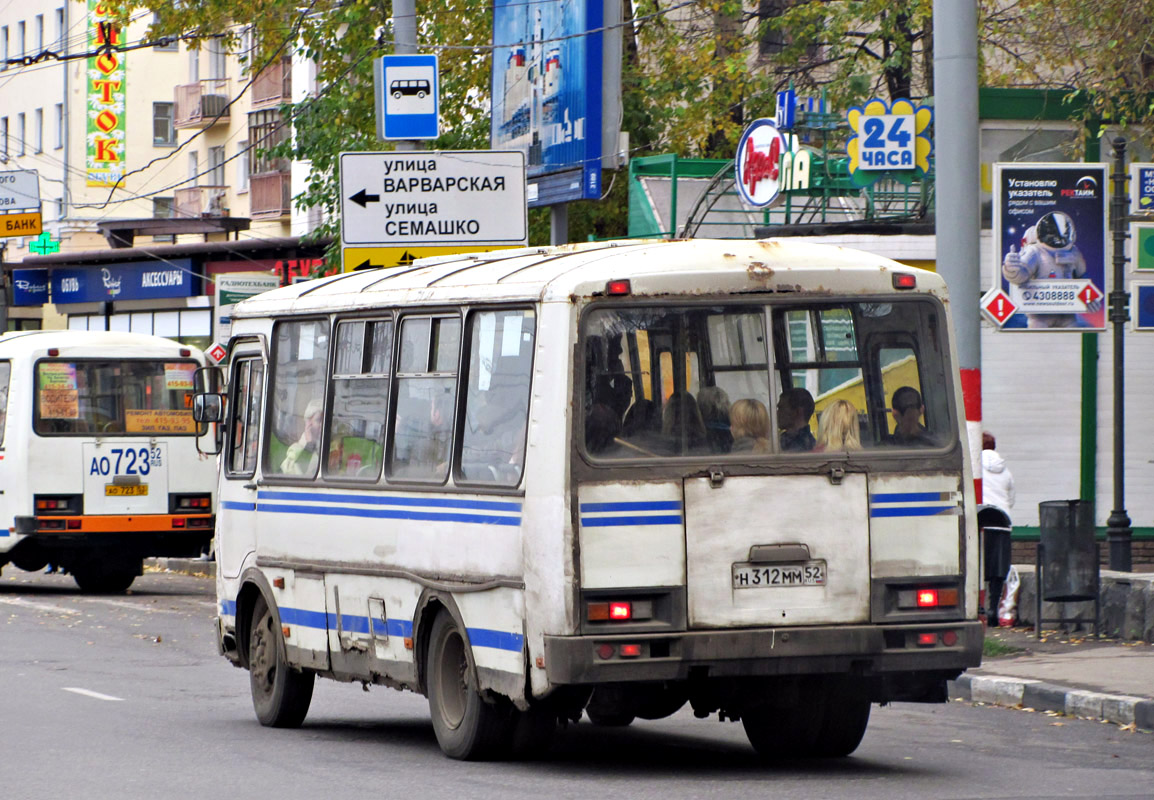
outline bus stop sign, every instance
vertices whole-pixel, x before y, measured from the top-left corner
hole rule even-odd
[[[439,135],[438,116],[439,102],[438,59],[436,55],[413,54],[409,55],[386,55],[374,61],[374,92],[376,108],[378,137],[384,140],[404,140],[435,139]]]

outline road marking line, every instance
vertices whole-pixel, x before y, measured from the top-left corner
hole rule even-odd
[[[11,605],[20,606],[36,610],[50,612],[68,614],[77,614],[82,613],[76,609],[52,605],[51,604],[31,602],[19,597],[0,597],[0,603],[5,603]]]
[[[62,687],[64,691],[72,692],[78,694],[100,700],[122,702],[123,698],[112,696],[81,688],[69,687]]]

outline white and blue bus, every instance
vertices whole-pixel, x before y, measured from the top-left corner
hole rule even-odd
[[[565,720],[615,725],[668,716],[689,703],[696,714],[740,721],[757,751],[767,758],[847,755],[861,742],[873,702],[945,702],[946,682],[981,660],[977,539],[970,468],[945,284],[938,276],[865,253],[793,241],[621,241],[443,257],[394,268],[355,272],[277,289],[239,303],[234,312],[227,394],[197,395],[197,419],[224,422],[216,539],[219,647],[226,658],[249,671],[254,710],[265,726],[298,726],[307,714],[316,676],[408,689],[427,695],[436,736],[446,755],[465,759],[501,757],[542,747]]]
[[[197,451],[198,427],[191,416],[195,371],[205,364],[200,350],[167,339],[143,334],[77,331],[28,331],[0,336],[0,521],[0,568],[9,563],[25,570],[39,570],[50,564],[72,574],[81,589],[93,592],[122,592],[142,573],[142,558],[156,556],[197,556],[208,549],[213,531],[216,460]]]

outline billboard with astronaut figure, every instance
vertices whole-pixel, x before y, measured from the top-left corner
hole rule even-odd
[[[1016,309],[1001,327],[1005,329],[1050,330],[1100,330],[1105,328],[1105,271],[1107,231],[1107,169],[1105,164],[1067,163],[1063,164],[995,164],[993,238],[998,282]]]

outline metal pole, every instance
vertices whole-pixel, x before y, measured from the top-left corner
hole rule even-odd
[[[936,188],[935,193],[935,231],[938,271],[949,285],[970,448],[969,456],[975,487],[980,494],[981,386],[980,331],[978,304],[981,294],[979,274],[979,187],[977,51],[977,3],[972,0],[933,0],[934,57],[934,111]]]
[[[1126,183],[1128,177],[1126,167],[1126,140],[1120,136],[1113,139],[1114,163],[1111,225],[1113,238],[1113,286],[1110,295],[1110,319],[1113,325],[1114,431],[1114,459],[1113,468],[1114,490],[1114,506],[1107,521],[1107,536],[1110,570],[1129,572],[1131,568],[1131,521],[1125,509],[1124,489],[1124,326],[1129,319],[1128,310],[1129,294],[1126,290],[1125,272],[1129,198]]]
[[[417,54],[417,29],[415,0],[393,0],[394,54]],[[424,149],[424,143],[419,140],[398,140],[395,144],[395,149],[399,151],[415,151]]]

